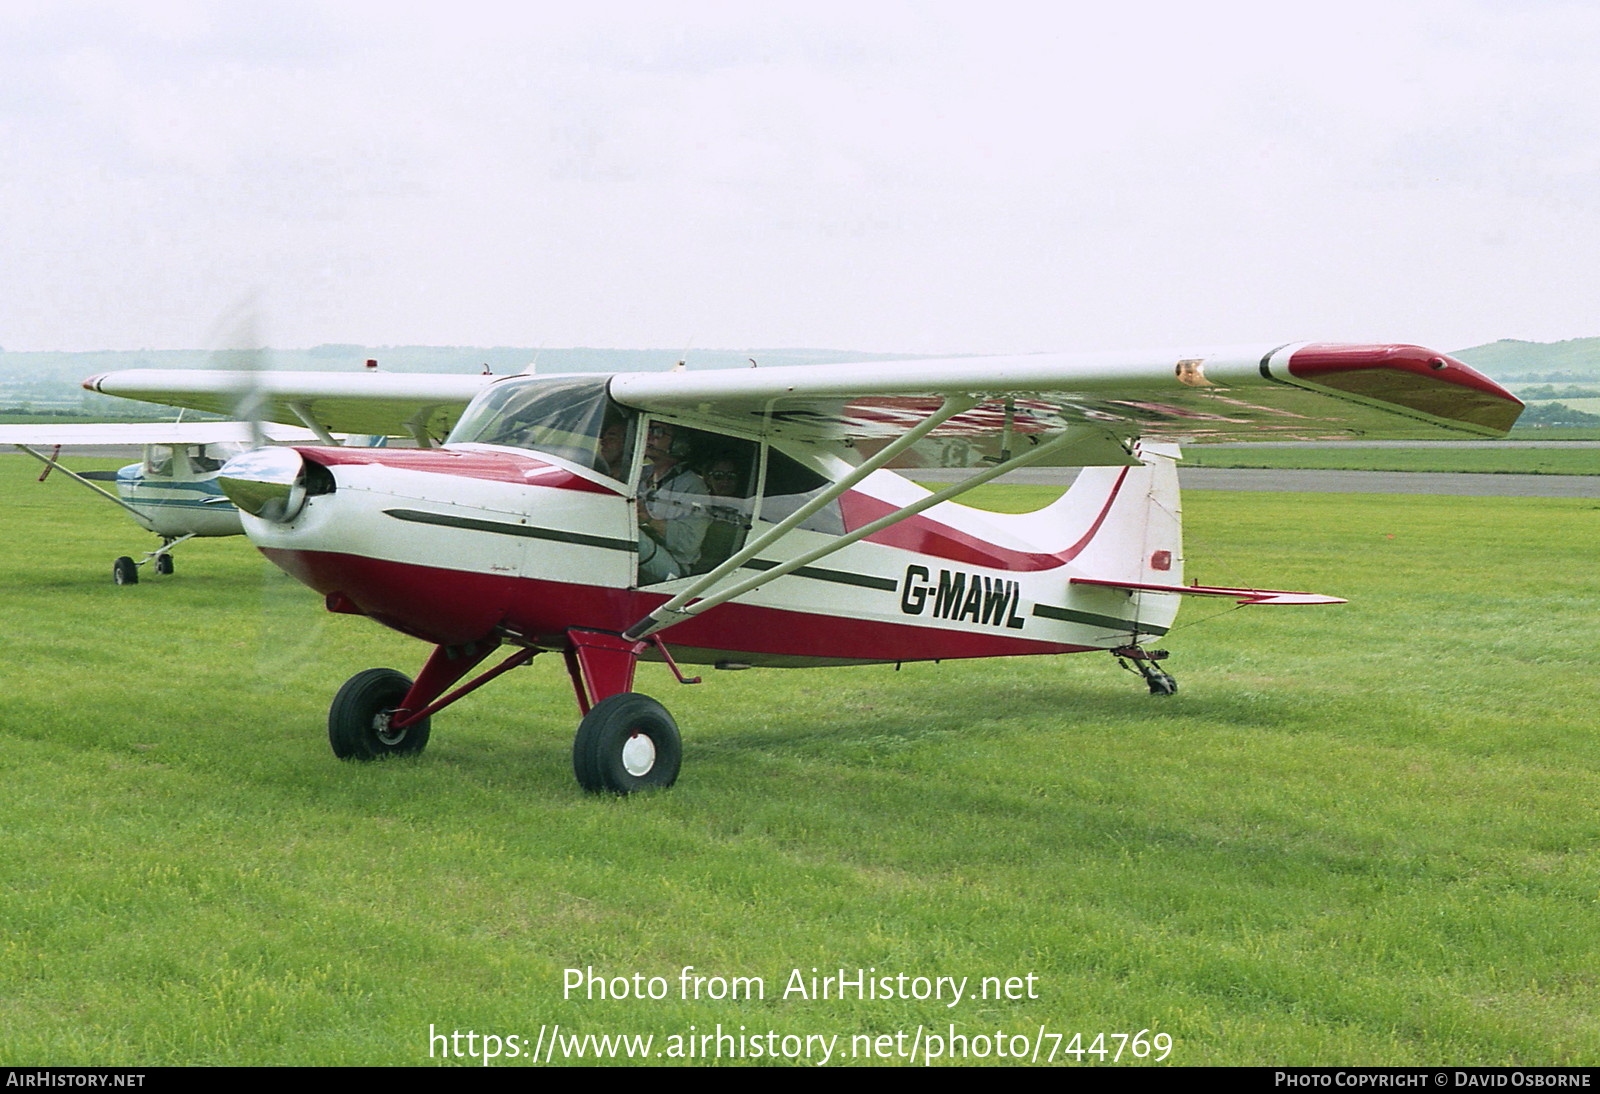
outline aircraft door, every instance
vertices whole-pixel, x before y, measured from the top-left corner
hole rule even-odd
[[[753,441],[695,429],[659,419],[648,420],[637,479],[638,585],[651,586],[707,572],[742,546],[751,523],[753,494],[757,479],[759,446]]]

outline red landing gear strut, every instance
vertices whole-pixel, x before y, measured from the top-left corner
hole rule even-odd
[[[570,630],[554,642],[539,646],[518,646],[511,655],[463,685],[445,693],[501,646],[501,638],[491,638],[463,645],[437,647],[414,682],[393,669],[369,669],[350,678],[336,696],[329,712],[329,742],[339,758],[365,760],[421,752],[429,737],[431,716],[507,671],[527,663],[543,649],[558,649],[563,655],[583,717],[574,739],[573,764],[578,783],[587,791],[628,794],[642,789],[671,786],[681,765],[681,740],[675,721],[658,701],[631,691],[636,664],[642,654],[653,649],[682,683],[698,683],[700,678],[685,678],[658,637],[634,642],[606,632]]]

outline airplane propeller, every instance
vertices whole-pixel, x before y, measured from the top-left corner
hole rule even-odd
[[[290,485],[274,486],[287,473],[287,483],[292,483],[301,458],[290,448],[272,446],[266,431],[270,398],[263,379],[271,364],[258,292],[243,296],[216,324],[211,344],[224,347],[210,354],[209,367],[236,376],[242,381],[229,392],[230,416],[249,425],[252,448],[228,461],[218,476],[219,484],[242,511],[270,519],[289,519],[289,506],[303,504],[304,490],[292,499]],[[256,686],[274,689],[308,661],[323,632],[326,618],[299,583],[263,558],[259,558],[261,584],[256,621]],[[230,496],[238,490],[245,502]]]

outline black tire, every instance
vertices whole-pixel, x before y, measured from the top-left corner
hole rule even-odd
[[[412,685],[411,679],[393,669],[375,668],[358,673],[347,680],[336,695],[330,708],[328,722],[329,740],[335,755],[341,759],[367,761],[393,756],[419,754],[428,742],[431,719],[425,718],[392,733],[388,730],[388,716],[402,701]]]
[[[133,559],[127,556],[122,556],[115,560],[113,568],[113,583],[120,586],[137,584],[139,580],[138,568]]]
[[[154,562],[155,568],[155,572],[159,575],[172,575],[174,572],[174,560],[170,554],[161,553],[156,555]]]
[[[641,790],[671,787],[678,776],[682,758],[681,739],[676,723],[661,704],[647,696],[631,692],[612,696],[595,705],[580,723],[573,745],[574,774],[583,789],[592,793],[630,794]]]

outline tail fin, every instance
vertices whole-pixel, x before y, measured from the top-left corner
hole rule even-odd
[[[1064,496],[1036,516],[1049,517],[1059,543],[1063,527],[1067,532],[1066,546],[1071,566],[1086,576],[1108,581],[1181,586],[1183,579],[1181,508],[1176,461],[1181,458],[1177,445],[1141,442],[1135,450],[1142,463],[1131,467],[1085,467]]]

